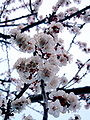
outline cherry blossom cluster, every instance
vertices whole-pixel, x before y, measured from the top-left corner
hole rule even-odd
[[[13,101],[11,105],[12,105],[12,110],[14,110],[14,112],[18,112],[18,113],[22,111],[24,109],[25,109],[26,106],[31,103],[30,99],[28,99],[23,96],[22,97]]]
[[[48,33],[41,33],[43,32],[34,35],[34,38],[30,38],[23,33],[18,32],[16,29],[11,31],[11,35],[14,39],[11,41],[15,41],[15,42],[19,47],[22,50],[20,51],[25,51],[30,53],[31,52],[33,51],[34,54],[35,55],[30,58],[22,58],[18,59],[14,66],[15,70],[16,68],[18,72],[22,81],[26,83],[32,83],[37,80],[41,80],[42,79],[46,81],[44,82],[50,82],[49,84],[53,83],[54,79],[59,79],[58,82],[62,83],[62,84],[66,83],[67,80],[63,79],[62,77],[61,81],[60,78],[55,77],[58,71],[59,71],[59,67],[65,66],[71,61],[72,57],[64,48],[63,43],[63,41],[60,37],[60,39],[56,36],[54,35],[52,38],[52,32],[53,29],[57,35],[57,30],[54,29],[60,28],[56,26],[58,24],[52,25],[51,23],[51,27]],[[30,43],[33,42],[32,44],[27,44]],[[30,48],[29,50],[27,49]]]
[[[88,94],[82,94],[81,96],[80,94],[80,99],[85,101],[86,102],[84,106],[86,108],[84,109],[89,109],[90,107],[90,95]]]
[[[34,8],[34,11],[37,12],[38,12],[39,8],[41,5],[43,1],[44,0],[37,0],[33,3],[32,4]]]
[[[57,18],[57,21],[61,20],[65,18],[65,16],[69,16],[75,13],[76,12],[78,12],[80,10],[76,7],[72,7],[68,8],[64,11],[66,12],[61,12],[61,11],[54,17]],[[87,10],[83,13],[78,14],[80,13],[78,13],[75,17],[74,15],[74,19],[77,18],[79,18],[83,20],[84,22],[89,23],[90,21],[90,10]],[[57,12],[57,10],[61,7],[65,5],[66,6],[67,6],[72,3],[70,0],[58,0],[58,1],[55,6],[52,7],[53,11],[53,12]],[[76,3],[80,3],[82,1],[78,0],[72,0]]]
[[[78,41],[76,44],[78,45],[80,49],[86,53],[90,53],[90,48],[88,46],[87,48],[87,43],[85,42]]]
[[[63,7],[64,5],[67,6],[71,3],[70,0],[58,0],[58,1],[55,6],[52,7],[53,11],[55,12],[60,8],[58,7]]]
[[[50,98],[49,108],[48,112],[55,117],[59,117],[60,111],[61,113],[65,113],[68,111],[75,111],[80,108],[80,104],[77,97],[72,93],[69,94],[63,91],[55,91],[60,85],[63,86],[67,84],[68,83],[68,79],[64,76],[61,77],[57,76],[57,74],[59,70],[62,66],[66,66],[72,59],[72,55],[67,52],[64,47],[64,41],[60,38],[58,37],[58,33],[63,31],[63,26],[61,23],[55,22],[51,22],[51,24],[49,24],[47,29],[45,29],[45,32],[40,32],[34,35],[33,38],[32,38],[24,33],[21,33],[21,31],[17,29],[12,29],[10,33],[12,42],[17,44],[21,51],[25,52],[29,52],[29,53],[33,52],[33,56],[32,56],[29,58],[19,58],[14,65],[13,68],[16,69],[20,77],[20,82],[23,83],[28,83],[30,84],[29,89],[31,89],[36,95],[36,93],[40,93],[41,89],[41,85],[40,81],[43,79],[46,85],[45,88],[46,92],[51,92],[49,96]],[[20,110],[24,108],[21,101],[21,100],[18,100],[18,99],[13,102],[12,103],[13,108],[16,109]],[[18,104],[19,101],[20,107]]]
[[[59,117],[61,111],[61,113],[66,113],[68,111],[69,112],[70,111],[74,111],[74,112],[78,109],[80,108],[80,104],[76,95],[73,93],[72,92],[70,93],[69,94],[62,90],[58,90],[60,91],[54,91],[49,94],[50,100],[53,101],[49,103],[49,114],[53,115],[55,117]]]
[[[19,29],[14,29],[12,30],[11,31],[11,37],[12,37],[16,40],[12,41],[15,42],[18,46],[22,52],[26,52],[26,51],[30,53],[33,51],[34,51],[35,47],[34,49],[34,40],[30,38],[31,37],[24,33],[21,33]]]

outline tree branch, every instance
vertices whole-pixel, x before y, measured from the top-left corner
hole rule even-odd
[[[43,20],[36,22],[32,23],[32,24],[25,27],[21,29],[21,32],[23,32],[29,29],[30,28],[31,28],[40,24],[45,23],[46,18],[43,19]]]
[[[68,20],[66,19],[70,19],[75,16],[82,13],[83,12],[88,9],[90,9],[90,5],[76,12],[69,16],[67,16],[63,19],[58,21],[58,22],[62,22]],[[43,19],[40,21],[34,23],[25,27],[21,29],[21,32],[27,31],[29,29],[37,25],[39,25],[43,23],[45,23],[46,19],[45,17],[44,19]],[[9,39],[12,38],[8,35],[5,35],[1,33],[0,34],[0,39],[1,37],[5,39]],[[50,17],[51,17],[51,16],[50,15]],[[49,19],[49,18],[48,17],[48,19]]]
[[[6,44],[10,44],[12,43],[2,40],[0,40],[1,44],[2,42]]]
[[[66,19],[70,19],[75,16],[82,13],[83,12],[88,9],[90,9],[90,5],[74,13],[69,16],[67,16],[63,19],[59,20],[59,22],[62,22],[68,20]]]
[[[11,38],[10,35],[7,35],[0,33],[0,38],[9,39]]]
[[[15,100],[20,98],[27,89],[29,88],[30,84],[24,84],[24,86],[21,90],[19,94],[17,95],[16,96]]]
[[[60,88],[62,89],[58,88],[57,90],[63,90],[68,93],[72,92],[76,95],[85,94],[90,94],[90,86],[86,86],[84,87],[76,88],[68,89],[64,89]]]
[[[41,80],[41,90],[43,98],[43,103],[44,101],[43,106],[44,110],[43,119],[43,120],[47,120],[48,118],[48,100],[47,95],[45,91],[45,85],[44,80]]]
[[[24,18],[37,14],[35,13],[31,14],[30,14],[16,18],[9,20],[0,22],[0,25],[2,23],[6,23],[14,21],[19,20],[23,18]]]
[[[84,86],[86,87],[75,88],[69,89],[59,88],[56,90],[63,90],[67,93],[73,92],[75,95],[86,94],[90,94],[90,86]],[[44,100],[43,99],[43,98],[42,94],[37,94],[39,95],[30,95],[29,98],[30,98],[32,103],[40,101]],[[49,100],[49,94],[51,93],[47,93],[47,96]]]

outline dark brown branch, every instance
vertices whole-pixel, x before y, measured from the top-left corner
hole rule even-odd
[[[0,38],[6,39],[10,39],[11,37],[8,35],[7,35],[0,33]]]
[[[45,23],[46,18],[43,19],[43,20],[36,22],[35,22],[32,24],[27,26],[22,29],[21,28],[21,32],[23,32],[35,26],[39,25],[43,23]]]
[[[59,88],[56,90],[63,90],[68,93],[72,92],[76,95],[86,94],[90,94],[90,86],[84,86],[86,87],[75,88],[69,89]],[[30,98],[32,103],[35,102],[42,101],[43,99],[43,98],[42,94],[37,94],[39,95],[30,95],[29,98]],[[49,93],[47,93],[48,98],[49,100]]]
[[[86,86],[84,87],[77,88],[67,89],[63,89],[64,91],[68,93],[72,92],[76,95],[85,94],[90,94],[90,86]],[[59,87],[57,90],[61,90]]]
[[[45,85],[44,80],[41,80],[41,90],[43,98],[43,103],[44,101],[43,106],[44,110],[43,119],[43,120],[47,120],[48,118],[48,100],[47,95],[45,91]]]
[[[23,18],[24,18],[37,14],[35,13],[31,14],[30,14],[16,18],[9,20],[0,22],[0,25],[2,23],[6,23],[14,21],[19,20]]]
[[[7,83],[11,82],[10,78],[9,80],[1,79],[0,80],[1,84],[2,83],[6,82]]]
[[[80,14],[85,11],[85,10],[90,9],[90,5],[74,13],[69,16],[67,16],[63,19],[59,20],[59,22],[62,22],[68,20],[66,19],[71,19],[71,18]]]
[[[2,40],[0,40],[0,43],[10,44],[12,43]]]
[[[63,19],[58,21],[60,22],[67,21],[65,20],[70,19],[75,16],[82,13],[83,12],[88,9],[90,9],[90,5],[76,12],[69,16],[67,16]],[[27,31],[25,30],[29,30],[28,29],[40,24],[45,23],[46,18],[42,19],[44,20],[39,21],[27,26],[21,30],[23,31],[21,32]],[[51,17],[51,16],[50,15],[50,17]],[[48,19],[49,19],[49,18],[48,17]]]
[[[24,84],[24,86],[21,90],[19,94],[17,95],[16,96],[15,100],[20,98],[28,88],[29,88],[30,84]]]
[[[31,4],[31,0],[29,0],[29,4],[31,12],[32,14],[33,12],[32,5]]]
[[[14,116],[13,115],[11,112],[11,101],[9,99],[7,105],[7,110],[5,112],[5,116],[4,120],[8,120],[10,116]]]
[[[88,9],[90,9],[90,5],[76,12],[69,16],[67,16],[63,19],[58,21],[60,22],[67,21],[65,20],[70,19],[75,16],[82,13],[83,12]],[[46,19],[45,17],[43,20],[39,21],[27,26],[22,29],[21,28],[21,32],[27,31],[29,29],[37,25],[39,25],[43,23],[45,23]],[[5,39],[10,39],[11,37],[9,35],[5,35],[1,33],[0,34],[0,39],[1,37]],[[51,16],[50,15],[50,17],[51,17]],[[48,19],[49,19],[49,18],[48,17]]]

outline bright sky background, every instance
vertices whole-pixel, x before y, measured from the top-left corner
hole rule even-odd
[[[44,16],[48,15],[52,11],[51,7],[55,4],[57,0],[42,0],[44,1],[43,4],[40,9],[39,14]],[[78,36],[76,37],[75,41],[79,40],[84,41],[88,43],[88,46],[90,46],[90,35],[89,37],[90,33],[90,24],[86,24],[82,30],[81,31],[82,33]],[[81,52],[81,50],[78,51],[78,47],[77,47],[73,45],[73,47],[70,51],[70,53],[74,53],[75,57],[73,60],[75,60],[75,58],[77,58],[83,61],[84,63],[89,57],[90,59],[90,54],[86,55],[85,54]],[[24,56],[28,57],[28,55],[31,56],[28,54],[24,54],[21,52],[16,51],[15,49],[11,49],[9,52],[10,62],[11,65],[13,65],[17,59],[21,56],[22,57],[26,57]],[[77,66],[71,64],[64,68],[61,69],[62,73],[59,74],[62,75],[64,73],[66,73],[66,76],[70,79],[73,75],[77,69],[75,67]],[[68,33],[66,29],[65,29],[62,34],[58,35],[63,39],[64,39],[65,45],[65,47],[67,50],[69,46],[68,46],[71,41],[72,40],[74,35],[71,34],[71,35]],[[90,120],[90,114],[89,116],[90,110],[86,110],[82,107],[80,111],[77,111],[77,113],[80,113],[82,120]],[[30,113],[32,115],[34,119],[38,120],[42,120],[42,115],[39,113],[35,112],[35,111],[30,109],[30,110],[28,109],[27,111],[23,111],[23,114],[24,112],[27,116]],[[61,114],[61,116],[60,117],[55,119],[55,118],[49,115],[49,119],[47,120],[68,120],[68,119],[71,115],[72,117],[74,113],[68,113],[70,114],[66,113],[68,114]],[[88,76],[86,76],[81,83],[75,86],[72,87],[77,87],[81,86],[90,85],[90,75]],[[80,8],[82,8],[86,6],[90,5],[90,0],[82,0],[82,4],[77,6],[76,4],[76,6]],[[22,12],[18,13],[17,12],[12,15],[11,18],[18,17],[26,14],[27,11],[22,11],[24,12],[20,11]],[[37,108],[37,104],[32,104],[31,106],[37,109],[37,110],[41,110],[41,106],[40,108],[39,104]],[[14,120],[21,120],[21,114],[17,115],[16,115]],[[6,65],[5,63],[1,65],[0,66],[0,68],[1,66],[3,70],[6,69]],[[0,52],[1,56],[6,56],[5,54],[1,53]],[[61,11],[64,11],[65,9],[66,8],[61,8]],[[34,32],[33,34],[31,30],[31,34],[29,35],[33,36]],[[0,0],[0,4],[1,6],[1,2],[4,0]],[[0,32],[2,32],[2,30],[0,27]],[[16,73],[12,74],[16,76]],[[29,0],[25,0],[25,2],[27,1]],[[33,1],[35,0],[31,0]],[[82,104],[84,104],[83,102]],[[2,120],[1,118],[0,120]],[[82,58],[84,59],[81,59]]]

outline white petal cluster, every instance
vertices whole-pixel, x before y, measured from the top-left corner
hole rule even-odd
[[[31,37],[24,33],[20,33],[22,32],[18,29],[12,29],[10,33],[12,38],[12,41],[16,43],[22,52],[29,52],[30,53],[34,51],[35,47],[35,43],[34,39],[30,38]]]
[[[75,7],[72,7],[66,10],[66,15],[68,15],[68,16],[78,11],[79,9]]]
[[[60,79],[60,84],[64,85],[63,86],[67,84],[68,83],[68,79],[64,76],[60,77],[62,78],[58,78]]]
[[[54,66],[56,65],[51,65],[49,62],[47,62],[42,66],[40,68],[38,74],[39,78],[45,80],[43,81],[47,81],[47,82],[51,80],[55,75],[58,71],[58,67]]]
[[[58,86],[60,82],[59,79],[59,77],[55,76],[48,82],[48,84],[46,86],[46,90],[48,91],[55,90]]]
[[[57,118],[57,116],[58,118],[61,111],[62,113],[63,108],[60,103],[59,100],[57,100],[54,102],[49,103],[49,112],[48,110],[49,114],[50,114]]]
[[[80,28],[77,26],[73,26],[73,27],[69,29],[70,33],[79,34],[80,34]]]
[[[61,33],[63,29],[63,25],[61,23],[57,22],[58,23],[54,22],[51,22],[50,26],[49,24],[49,32],[53,34],[55,33],[59,33],[59,30]]]
[[[62,90],[58,90],[60,91],[52,91],[49,96],[52,101],[50,104],[50,105],[54,105],[55,107],[55,103],[57,108],[57,102],[56,102],[58,99],[58,104],[60,104],[60,106],[59,107],[63,109],[60,111],[58,109],[58,116],[56,117],[59,117],[59,114],[60,112],[65,113],[68,111],[74,111],[74,112],[78,109],[80,108],[80,104],[76,95],[73,93],[72,92],[70,93],[69,94]],[[54,111],[52,106],[51,108],[50,106],[49,110],[50,111],[48,112],[54,116],[53,111]]]
[[[34,8],[35,13],[36,12],[38,12],[39,8],[41,5],[43,1],[44,0],[37,0],[32,4]]]
[[[40,57],[38,56],[33,56],[30,58],[25,59],[27,58],[19,58],[14,65],[14,68],[17,69],[17,73],[18,72],[20,77],[23,82],[28,83],[32,83],[34,81],[33,76],[38,70],[40,65],[41,67],[42,65],[42,61]]]
[[[54,13],[55,12],[59,9],[59,7],[63,7],[64,5],[67,6],[71,3],[70,0],[58,0],[55,6],[52,7]]]
[[[68,62],[70,62],[72,58],[73,57],[66,52],[67,51],[62,51],[60,50],[61,53],[59,54],[57,54],[57,58],[59,62],[59,66],[62,67],[62,66],[66,66]]]
[[[23,120],[36,120],[34,119],[33,119],[31,115],[26,116],[24,115],[22,119]]]
[[[25,107],[29,104],[31,104],[31,100],[26,98],[23,96],[22,97],[13,101],[11,105],[13,110],[16,112],[19,112],[23,110],[24,108],[25,110]]]
[[[86,23],[90,23],[90,10],[86,11],[85,15],[82,16],[83,19]]]
[[[51,35],[48,35],[44,33],[38,33],[40,34],[36,34],[34,37],[35,41],[36,41],[36,45],[38,48],[39,49],[43,51],[41,52],[45,52],[49,53],[47,52],[51,53],[54,52],[54,47],[55,43]]]
[[[47,88],[49,91],[50,87],[54,89],[60,81],[62,85],[63,85],[67,83],[67,80],[65,79],[60,80],[60,78],[56,77],[57,72],[58,74],[59,68],[59,67],[66,66],[69,61],[70,63],[71,59],[71,55],[65,51],[63,44],[63,40],[62,39],[57,37],[55,38],[53,38],[50,34],[45,33],[41,33],[43,32],[37,34],[31,39],[34,39],[35,43],[34,45],[35,49],[33,52],[36,52],[34,56],[31,57],[26,59],[27,58],[19,58],[14,65],[14,69],[17,69],[17,71],[19,74],[21,81],[25,83],[32,83],[36,81],[36,80],[40,81],[42,78],[47,84]],[[21,38],[19,37],[20,35],[23,36],[23,34],[19,32],[16,29],[12,31],[12,36],[17,36],[16,41],[19,41],[19,38],[21,41],[25,38],[21,37]],[[61,26],[62,29],[62,27],[61,24],[57,23],[56,26],[59,27]],[[56,24],[51,24],[51,29],[54,25]],[[24,40],[22,45],[20,46],[23,46],[25,42],[25,40]],[[26,36],[26,42],[28,38]],[[27,49],[26,51],[28,51]],[[57,80],[57,84],[56,82]],[[25,48],[24,49],[25,51]]]

